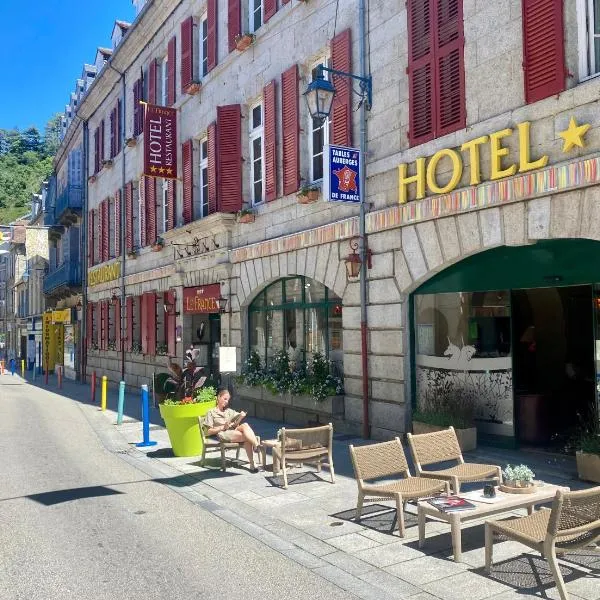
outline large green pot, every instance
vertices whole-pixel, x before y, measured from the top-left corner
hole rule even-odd
[[[198,417],[204,416],[212,409],[216,407],[216,399],[215,401],[199,403],[179,405],[170,405],[160,404],[160,413],[165,423],[173,451],[175,456],[182,457],[196,456],[202,454],[202,441],[199,429]]]

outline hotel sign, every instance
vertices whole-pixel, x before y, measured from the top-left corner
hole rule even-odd
[[[220,296],[220,284],[210,284],[205,286],[183,289],[183,312],[186,314],[196,314],[219,313],[219,307],[218,300]]]
[[[144,137],[144,175],[172,179],[177,179],[177,147],[176,122],[177,114],[176,109],[147,104],[145,114]]]
[[[468,158],[469,186],[479,185],[482,181],[481,164],[482,149],[489,154],[490,162],[489,179],[493,181],[510,177],[518,173],[524,173],[545,167],[549,159],[547,154],[532,160],[531,151],[530,121],[517,124],[516,129],[509,128],[470,140],[461,145],[459,149],[442,149],[429,158],[417,158],[411,169],[412,175],[408,175],[409,165],[405,163],[399,165],[398,170],[399,194],[399,203],[406,203],[409,198],[409,186],[415,186],[415,199],[422,199],[428,194],[446,194],[451,192],[461,183],[465,169],[463,158]],[[569,153],[574,147],[585,147],[584,136],[590,128],[589,124],[578,125],[575,119],[571,118],[567,129],[558,134],[563,140],[563,153]],[[509,148],[505,145],[507,141],[516,137],[518,141],[519,153],[518,157],[512,156]],[[445,173],[450,171],[450,177],[445,176],[443,184],[438,178],[439,164],[443,163]]]
[[[119,278],[121,274],[121,267],[120,262],[115,262],[109,265],[105,265],[88,271],[88,286],[90,287],[115,280]]]

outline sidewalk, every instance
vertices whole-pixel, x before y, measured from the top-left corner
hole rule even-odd
[[[39,377],[33,384],[82,403],[82,408],[108,450],[122,454],[124,459],[184,496],[201,508],[230,523],[359,598],[383,600],[391,598],[473,600],[492,598],[502,600],[535,595],[545,598],[558,598],[547,564],[536,554],[513,542],[496,543],[494,553],[497,566],[490,576],[483,573],[484,551],[483,526],[475,521],[463,530],[463,563],[453,563],[449,528],[446,524],[428,523],[425,548],[418,549],[415,507],[409,505],[406,518],[407,536],[401,540],[396,532],[394,503],[384,502],[366,505],[360,526],[353,521],[357,492],[348,450],[348,444],[360,445],[366,441],[346,436],[334,436],[335,485],[330,484],[327,469],[318,474],[311,468],[291,468],[288,491],[280,487],[280,478],[273,478],[269,457],[267,470],[251,475],[245,462],[229,466],[226,473],[221,473],[219,454],[208,454],[207,468],[200,467],[198,458],[177,458],[173,456],[167,434],[157,409],[151,409],[150,438],[158,444],[150,448],[136,448],[135,443],[142,440],[140,395],[126,394],[124,424],[116,426],[117,390],[111,387],[108,396],[107,411],[103,413],[90,403],[90,387],[68,381],[58,391],[55,378],[51,378],[47,387]],[[487,448],[480,448],[467,459],[501,464],[526,462],[539,479],[576,488],[585,486],[577,480],[574,459]],[[598,600],[600,596],[600,553],[583,552],[568,558],[579,567],[565,567],[564,575],[572,600]],[[264,439],[275,437],[281,423],[251,418],[252,427]],[[100,391],[98,387],[96,399],[99,406]],[[242,449],[239,459],[247,459]],[[6,374],[0,381],[8,383]]]

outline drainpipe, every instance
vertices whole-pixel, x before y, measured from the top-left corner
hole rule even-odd
[[[362,385],[363,405],[363,423],[362,434],[365,439],[370,437],[369,398],[368,334],[367,307],[367,269],[368,259],[366,233],[366,209],[367,185],[365,164],[367,156],[367,108],[366,103],[362,102],[360,110],[360,154],[361,158],[359,167],[360,195],[359,230],[360,235],[359,250],[362,262],[360,273],[361,338]],[[359,43],[360,65],[360,77],[368,77],[367,67],[366,40],[366,19],[365,0],[359,0]]]
[[[87,363],[87,289],[88,255],[87,251],[88,243],[87,239],[88,225],[88,198],[89,146],[89,139],[88,120],[83,120],[83,176],[84,180],[82,206],[83,204],[82,217],[82,226],[80,234],[80,253],[82,269],[81,277],[82,285],[82,306],[80,332],[80,354],[81,358],[80,365],[80,381],[85,383],[86,379]]]

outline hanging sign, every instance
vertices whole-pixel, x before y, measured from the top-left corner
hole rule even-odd
[[[219,371],[222,373],[235,373],[237,369],[237,347],[219,346]]]
[[[172,179],[177,179],[177,144],[176,125],[177,111],[172,108],[147,104],[145,112],[144,137],[144,175]]]
[[[60,310],[52,310],[52,321],[54,324],[63,323],[70,324],[71,320],[71,308],[68,308]]]
[[[43,367],[45,371],[53,371],[55,366],[56,348],[56,333],[55,326],[52,325],[52,311],[43,313],[43,331],[42,335],[43,355]]]
[[[218,300],[220,296],[220,284],[210,284],[205,286],[183,289],[183,312],[186,314],[198,314],[219,313],[219,307]]]
[[[11,228],[6,226],[0,226],[0,243],[9,242],[11,241]]]
[[[355,203],[360,203],[360,174],[359,170],[360,160],[360,153],[358,149],[332,145],[326,145],[323,153],[324,161],[323,196],[325,200]]]

